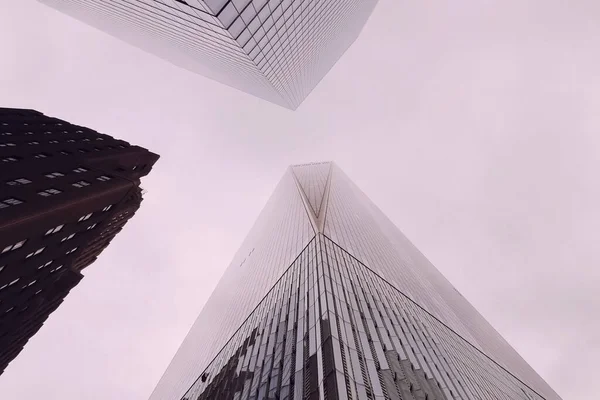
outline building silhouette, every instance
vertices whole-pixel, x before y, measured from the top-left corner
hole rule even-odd
[[[334,163],[314,163],[290,167],[280,182],[151,396],[151,400],[256,399],[382,399],[401,400],[463,399],[558,400],[558,396],[469,303]]]
[[[44,3],[144,50],[184,68],[287,108],[296,109],[360,34],[378,0],[110,0],[39,0]]]
[[[0,374],[19,353],[27,342],[41,327],[44,322],[82,278],[82,270],[92,264],[139,208],[142,200],[140,178],[148,174],[159,156],[142,148],[104,134],[29,110],[0,108]]]

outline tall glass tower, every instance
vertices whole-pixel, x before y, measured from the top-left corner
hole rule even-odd
[[[78,19],[184,68],[290,109],[296,109],[357,37],[378,0],[39,0]]]
[[[293,166],[287,171],[151,396],[151,400],[303,399],[444,400],[454,399],[557,400],[561,399],[468,302],[345,175],[335,164],[327,162]]]

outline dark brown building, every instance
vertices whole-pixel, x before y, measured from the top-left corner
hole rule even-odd
[[[50,314],[60,305],[67,294],[82,278],[82,270],[94,262],[140,206],[143,195],[139,179],[148,174],[159,156],[145,149],[101,133],[29,110],[0,108],[0,374],[4,371],[9,362],[17,356],[29,339],[38,331]]]

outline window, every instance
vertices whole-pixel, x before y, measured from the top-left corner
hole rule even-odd
[[[67,251],[65,254],[67,254],[67,255],[72,253],[76,251],[78,248],[76,247],[72,249]]]
[[[22,289],[26,289],[26,288],[31,286],[37,282],[37,280],[33,280],[33,281],[23,286]]]
[[[61,153],[59,154],[64,155],[70,155],[71,153],[67,151],[63,150],[59,152]]]
[[[79,133],[80,133],[80,134],[84,132],[81,130],[77,130],[74,132]]]
[[[43,191],[38,192],[38,195],[45,197],[62,193],[63,192],[59,190],[54,188],[50,188]]]
[[[2,266],[0,266],[0,272],[7,266],[4,265]]]
[[[98,141],[100,141],[105,140],[101,137],[97,137],[96,140]]]
[[[80,188],[82,187],[89,186],[90,184],[89,182],[85,181],[81,180],[83,181],[77,181],[79,182],[72,183],[72,186]]]
[[[59,172],[53,172],[51,173],[45,175],[45,176],[51,179],[53,179],[57,177],[62,177],[65,175]]]
[[[56,140],[50,140],[49,143],[53,144],[57,144],[60,142]]]
[[[112,178],[111,177],[104,175],[97,177],[97,180],[102,181],[108,181]]]
[[[73,172],[80,173],[88,172],[88,170],[82,167],[79,167],[75,169],[74,168]]]
[[[90,230],[96,227],[97,225],[97,223],[95,223],[91,225],[86,228],[86,230]]]
[[[25,257],[26,259],[32,257],[41,253],[44,251],[45,247],[42,247],[35,251],[30,253]]]
[[[78,222],[84,221],[88,219],[92,216],[93,213],[88,213],[90,214],[87,214],[83,216],[81,216],[78,220]]]
[[[64,226],[64,224],[62,224],[48,230],[45,234],[45,236],[50,235],[54,233],[59,232]]]
[[[27,143],[30,145],[37,145],[40,143],[36,141],[32,141]]]
[[[111,209],[112,205],[109,205],[105,207],[101,210],[104,212],[105,212]]]
[[[72,143],[76,142],[75,141],[74,139],[68,139],[67,142]]]
[[[1,133],[0,134],[2,136],[9,136],[13,134],[10,132],[3,132]]]
[[[18,242],[12,245],[7,246],[2,250],[2,254],[8,252],[8,251],[12,251],[22,247],[26,242],[28,240],[26,239],[23,240]]]
[[[61,239],[61,242],[63,242],[67,241],[71,239],[75,236],[75,233],[73,233]]]
[[[14,147],[17,146],[13,143],[0,143],[0,147]]]
[[[34,158],[45,158],[49,157],[49,155],[45,153],[39,153],[34,155]]]
[[[7,207],[16,205],[21,204],[24,202],[20,200],[15,198],[9,198],[2,200],[0,203],[0,208],[7,208]]]
[[[31,181],[27,179],[23,178],[19,178],[11,181],[7,181],[6,184],[9,185],[14,186],[21,185],[25,185],[31,183]]]
[[[47,262],[46,263],[41,265],[36,269],[39,269],[37,270],[42,269],[52,264],[53,261],[52,260]]]
[[[1,160],[4,162],[15,162],[19,160],[19,158],[15,157],[3,157]]]
[[[86,138],[82,139],[82,141],[88,142],[91,140],[89,138]]]
[[[60,270],[63,266],[64,265],[61,265],[51,270],[50,272],[53,273],[56,271]]]
[[[77,150],[81,153],[87,153],[90,151],[86,149],[79,149]]]

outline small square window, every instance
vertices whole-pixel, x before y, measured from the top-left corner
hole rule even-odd
[[[65,175],[59,172],[53,172],[51,173],[45,175],[45,176],[51,179],[53,179],[58,177],[62,177]]]
[[[65,254],[67,254],[67,255],[72,253],[76,251],[77,249],[77,247],[76,247],[72,249],[67,251]]]
[[[59,154],[64,155],[70,155],[71,153],[67,151],[63,150],[59,152],[61,153]]]
[[[9,198],[2,201],[5,202],[3,203],[10,205],[16,205],[21,204],[24,202],[20,200],[15,198]]]
[[[64,265],[61,265],[57,267],[56,268],[51,270],[50,272],[53,273],[56,271],[60,270],[63,266]]]
[[[26,259],[37,255],[43,252],[45,248],[46,247],[42,247],[35,251],[30,253],[25,257]]]
[[[73,172],[80,173],[88,172],[88,170],[82,167],[79,167],[75,169],[74,168]]]
[[[23,178],[19,178],[11,181],[7,181],[6,184],[9,185],[14,186],[21,185],[25,185],[31,183],[31,181],[27,179]]]
[[[61,239],[61,242],[64,242],[71,239],[75,236],[75,233],[73,233]]]
[[[26,243],[27,239],[24,239],[12,245],[7,246],[3,249],[1,253],[6,253],[6,252],[15,250],[22,247],[25,243]]]
[[[43,191],[38,192],[38,195],[45,197],[62,193],[63,192],[59,190],[54,188],[50,188]]]
[[[110,210],[112,207],[112,205],[109,205],[105,207],[101,210],[104,212]]]
[[[37,282],[37,280],[33,280],[33,281],[24,286],[23,285],[23,289],[27,288],[27,287],[31,286]]]
[[[85,138],[81,140],[84,141],[88,142],[91,140],[89,138]]]
[[[30,145],[37,145],[40,143],[36,141],[32,141],[27,143]]]
[[[64,224],[62,224],[50,229],[45,233],[45,236],[58,232],[64,227]]]
[[[60,142],[56,140],[50,140],[49,143],[53,144],[57,144]]]
[[[90,230],[96,227],[97,223],[95,223],[91,225],[86,228],[86,230]]]
[[[80,188],[83,187],[88,186],[91,184],[88,182],[83,180],[81,181],[77,181],[79,182],[72,183],[72,186]]]
[[[42,158],[48,158],[49,156],[48,154],[44,153],[37,153],[39,154],[35,154],[34,157],[35,158],[41,159]]]
[[[53,261],[52,260],[47,262],[46,263],[41,265],[36,269],[39,269],[37,270],[42,269],[52,264]]]
[[[102,181],[107,181],[111,180],[111,177],[104,175],[97,177],[97,180]]]
[[[18,157],[10,156],[8,157],[3,157],[1,160],[4,162],[15,162],[19,160],[19,158]]]
[[[84,221],[88,219],[92,216],[93,213],[90,213],[80,217],[78,221],[79,222]]]

